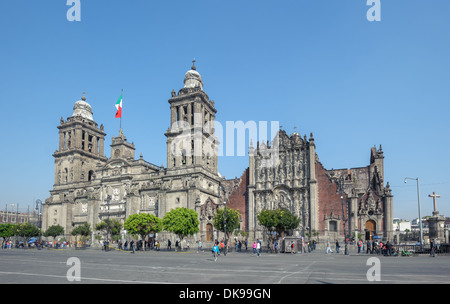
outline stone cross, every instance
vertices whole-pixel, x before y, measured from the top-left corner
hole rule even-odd
[[[428,196],[433,198],[434,210],[434,212],[438,212],[437,211],[436,199],[440,197],[440,195],[437,195],[434,191],[432,195],[430,195]]]

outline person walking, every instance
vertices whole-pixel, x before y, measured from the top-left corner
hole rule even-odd
[[[167,242],[168,246],[167,244],[168,248],[168,251],[171,251],[171,241],[172,240],[168,239],[168,244]]]
[[[258,258],[260,256],[261,248],[261,244],[259,240],[257,240],[256,249]]]
[[[435,257],[435,244],[434,239],[431,239],[430,242],[430,257]]]
[[[135,252],[134,240],[131,240],[130,245],[130,249],[132,252],[130,253],[134,254]]]
[[[339,254],[339,251],[340,245],[338,241],[339,240],[336,240],[336,244],[335,245],[336,249],[336,253]]]
[[[358,249],[358,255],[361,251],[362,245],[362,241],[360,238],[357,243]]]
[[[202,243],[199,239],[198,244],[198,246],[197,253],[201,251],[202,251]]]
[[[295,248],[295,244],[293,240],[290,247],[291,247],[291,254],[294,254]]]
[[[372,253],[371,242],[370,240],[367,240],[366,245],[366,254]]]
[[[219,248],[217,244],[218,243],[215,243],[212,250],[213,252],[214,261],[218,261],[217,260],[219,253]]]
[[[331,241],[327,240],[326,254],[330,253],[328,252],[333,253],[333,251],[332,251],[330,246],[330,242]]]

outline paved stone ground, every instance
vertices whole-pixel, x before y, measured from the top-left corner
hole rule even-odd
[[[428,256],[402,257],[389,257],[361,254],[351,254],[347,256],[340,254],[327,254],[318,251],[304,254],[276,254],[264,253],[258,257],[249,252],[230,253],[226,256],[221,255],[216,262],[209,251],[199,252],[193,250],[186,252],[149,251],[133,253],[115,250],[106,253],[100,250],[48,249],[39,250],[33,249],[13,249],[9,250],[0,250],[0,284],[140,284],[256,284],[262,286],[276,284],[444,284],[450,283],[450,256],[438,256],[434,258]],[[67,278],[77,274],[74,270],[75,265],[68,259],[76,257],[80,266],[79,270],[80,281],[71,281]],[[376,258],[374,263],[369,258]]]

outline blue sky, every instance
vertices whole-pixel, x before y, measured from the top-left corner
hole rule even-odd
[[[23,208],[38,199],[45,200],[53,186],[54,162],[52,154],[58,147],[58,126],[61,115],[64,119],[72,115],[74,103],[86,92],[87,101],[92,106],[96,123],[105,125],[106,141],[105,155],[110,156],[111,137],[118,134],[119,120],[114,118],[116,100],[124,89],[123,130],[128,139],[136,144],[136,158],[141,152],[146,160],[158,165],[166,165],[166,139],[164,134],[170,123],[168,99],[171,91],[182,88],[184,76],[195,58],[198,72],[202,75],[205,90],[217,108],[217,121],[278,121],[288,133],[314,134],[319,159],[327,169],[360,167],[369,165],[370,147],[382,145],[385,157],[385,180],[390,182],[394,196],[394,216],[410,220],[418,216],[416,184],[413,180],[403,184],[404,177],[420,177],[422,215],[432,215],[432,199],[427,196],[434,191],[439,194],[438,207],[441,214],[450,216],[450,124],[448,120],[450,89],[450,2],[446,0],[381,0],[381,22],[369,22],[365,15],[369,7],[364,0],[218,1],[204,0],[182,1],[117,1],[81,0],[81,22],[69,22],[65,16],[69,8],[65,0],[51,1],[1,0],[0,5],[0,90],[2,97],[1,141],[0,208],[13,203]],[[239,177],[248,165],[248,157],[220,157],[218,170],[227,178]]]

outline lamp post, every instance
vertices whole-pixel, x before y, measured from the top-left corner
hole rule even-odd
[[[344,253],[345,255],[349,255],[348,247],[347,236],[346,226],[347,218],[345,214],[344,203],[343,199],[344,189],[344,179],[342,176],[338,178],[334,178],[334,172],[332,172],[331,176],[335,181],[337,185],[337,189],[336,193],[340,194],[343,221],[344,229],[344,240],[345,248]]]
[[[38,249],[40,249],[41,238],[42,232],[42,220],[41,216],[42,210],[42,201],[39,199],[38,199],[35,201],[36,205],[36,210],[38,214],[38,219],[39,237],[39,244]]]
[[[224,227],[225,239],[224,256],[226,256],[227,252],[227,226],[226,228],[227,223],[226,218],[227,220],[226,205],[226,201],[224,201]]]
[[[109,251],[109,233],[110,219],[109,204],[111,199],[111,195],[107,195],[107,200],[106,198],[107,204],[107,213],[108,217],[107,222],[107,230],[106,241],[105,252],[108,251]]]
[[[225,234],[224,241],[224,256],[226,256],[227,250],[227,240],[226,223],[226,216],[227,218],[226,209],[226,201],[224,201],[224,220],[223,218],[224,226],[224,236]],[[221,200],[221,191],[222,189],[225,197],[225,189],[224,187],[220,182],[219,187],[219,200]]]
[[[404,183],[407,183],[407,180],[416,180],[417,184],[418,205],[419,220],[420,238],[420,244],[421,252],[423,249],[423,235],[422,222],[421,213],[420,196],[419,178],[411,178],[407,177],[404,179]]]

